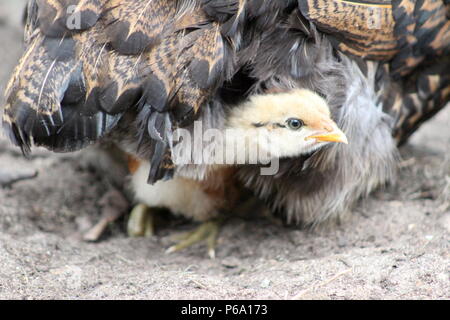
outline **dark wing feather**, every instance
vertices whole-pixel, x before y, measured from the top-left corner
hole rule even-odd
[[[396,38],[394,34],[394,19],[392,13],[392,6],[390,0],[367,0],[363,1],[355,0],[350,1],[336,0],[306,0],[302,1],[298,1],[300,10],[305,17],[317,25],[320,30],[331,35],[331,39],[334,46],[343,52],[365,58],[369,59],[386,60],[390,59],[398,52]]]
[[[166,176],[165,170],[172,166],[167,158],[171,148],[170,136],[172,130],[195,116],[225,79],[234,73],[234,59],[225,53],[230,52],[230,44],[219,31],[221,25],[203,11],[200,2],[189,0],[172,1],[154,0],[145,1],[127,0],[37,0],[31,2],[28,8],[28,48],[10,82],[4,120],[6,130],[13,141],[27,152],[32,144],[41,145],[56,151],[71,151],[79,149],[96,140],[113,129],[124,113],[133,107],[137,107],[140,128],[153,142],[152,164],[155,179]],[[75,29],[67,22],[77,22]]]
[[[450,67],[448,57],[450,53],[450,3],[446,0],[338,0],[308,0],[299,2],[299,7],[303,15],[322,31],[328,35],[335,48],[345,53],[370,60],[379,60],[386,62],[379,67],[379,84],[383,87],[381,97],[385,110],[394,116],[395,121],[393,133],[399,143],[403,143],[422,123],[443,108],[449,102],[449,81]]]
[[[4,121],[7,130],[11,129],[9,135],[15,143],[21,146],[24,151],[29,150],[32,142],[56,134],[57,129],[64,121],[59,104],[62,99],[71,79],[77,72],[77,64],[71,59],[60,59],[52,54],[52,50],[46,48],[46,42],[44,37],[40,36],[35,38],[20,62],[7,89],[7,104],[4,110]]]
[[[109,44],[104,38],[102,25],[97,25],[89,31],[81,33],[73,36],[79,44],[76,55],[83,67],[84,82],[86,87],[85,110],[91,112],[97,112],[101,111],[112,115],[116,115],[125,112],[127,108],[134,105],[137,101],[141,92],[141,87],[144,77],[140,70],[141,64],[141,56],[122,55],[115,51],[109,49]]]
[[[217,24],[214,24],[210,27],[196,31],[195,39],[185,53],[187,57],[183,57],[184,61],[183,61],[188,67],[190,78],[197,84],[200,89],[207,89],[211,87],[217,86],[222,77],[222,72],[224,69],[224,43]]]
[[[94,26],[100,17],[102,10],[104,0],[36,0],[38,8],[38,19],[41,32],[47,36],[54,37],[61,37],[69,33],[76,32],[88,29]]]
[[[103,65],[108,59],[108,53],[104,48],[104,43],[98,41],[99,29],[98,25],[83,32],[72,34],[68,32],[57,38],[57,32],[49,32],[50,25],[48,21],[56,21],[47,7],[57,8],[56,4],[62,6],[64,2],[54,1],[45,2],[41,0],[34,6],[28,24],[37,28],[29,33],[28,47],[15,72],[11,79],[7,92],[7,104],[4,110],[3,120],[8,136],[27,153],[32,144],[41,145],[55,151],[71,151],[80,149],[95,141],[111,129],[117,123],[121,115],[113,112],[108,113],[100,109],[98,98],[103,89],[99,71],[103,69]],[[82,1],[78,4],[86,5],[79,10],[85,10],[98,2],[95,0],[91,2]],[[50,33],[56,37],[50,37],[46,33]],[[59,6],[57,12],[62,10]]]
[[[113,49],[120,55],[138,56],[139,63],[136,69],[143,78],[136,81],[124,81],[118,90],[139,96],[140,107],[139,116],[141,130],[146,130],[149,137],[153,139],[151,162],[152,166],[149,181],[153,182],[167,175],[167,156],[170,152],[170,135],[172,130],[197,114],[201,107],[212,95],[227,75],[232,74],[231,67],[226,67],[225,54],[227,44],[219,30],[219,24],[209,18],[196,1],[165,1],[161,0],[145,1],[136,1],[132,0],[108,2],[105,18],[106,25],[105,30],[106,36]],[[113,81],[100,100],[111,106],[111,95],[108,91],[116,92],[117,81]],[[120,79],[125,79],[121,74]]]
[[[147,114],[140,118],[152,119],[154,113],[169,113],[171,119],[175,120],[174,126],[184,122],[187,117],[197,114],[200,109],[211,97],[224,80],[225,66],[225,44],[217,24],[203,25],[196,30],[186,34],[177,33],[164,39],[160,44],[145,54],[146,60],[145,67],[147,76],[141,101],[143,105],[142,112]],[[151,175],[164,163],[163,158],[168,154],[159,150],[163,147],[158,146],[158,152],[154,152],[151,161],[153,168]],[[160,141],[170,148],[167,134],[172,130],[172,126],[165,125],[166,135],[159,135]],[[156,128],[152,128],[151,122],[149,122],[149,132],[151,137],[155,138],[152,133],[160,131]],[[155,177],[151,177],[149,181],[154,181]]]
[[[305,17],[317,25],[320,30],[328,34],[335,48],[345,53],[368,59],[390,61],[392,76],[397,77],[406,75],[426,59],[431,57],[450,53],[450,33],[449,6],[448,1],[440,0],[330,0],[307,0],[298,2],[300,10]]]
[[[239,27],[243,22],[246,17],[246,11],[248,0],[237,0],[233,1],[227,0],[204,0],[203,2],[204,10],[211,16],[215,17],[218,21],[222,22],[221,27],[222,34],[227,36],[231,36],[237,33]]]
[[[107,3],[106,15],[105,18],[107,24],[106,33],[114,49],[123,54],[131,55],[140,53],[160,43],[166,35],[171,33],[176,13],[177,13],[177,2],[164,0],[146,0],[142,1],[130,0],[112,0]]]
[[[424,0],[420,1],[406,0],[397,0],[393,2],[393,14],[396,21],[395,30],[395,34],[398,39],[400,52],[394,59],[392,63],[392,69],[393,75],[397,77],[406,75],[419,65],[426,59],[439,55],[450,55],[450,5],[441,0]]]
[[[393,115],[395,120],[393,133],[399,144],[404,143],[415,130],[425,121],[442,109],[450,100],[450,7],[448,1],[436,0],[423,0],[419,1],[403,0],[394,0],[393,5],[393,15],[395,19],[395,35],[398,41],[399,52],[395,55],[389,66],[384,66],[384,74],[388,75],[384,81],[386,88],[383,97],[385,109]]]
[[[121,55],[115,52],[110,52],[108,58],[108,64],[103,70],[103,77],[102,90],[99,97],[99,102],[101,109],[108,113],[116,114],[124,112],[131,106],[137,103],[142,94],[142,86],[145,76],[140,72],[142,68],[142,56],[127,56]]]
[[[395,120],[394,124],[393,133],[396,140],[399,144],[405,143],[410,136],[414,133],[421,124],[430,118],[443,108],[450,100],[450,56],[445,56],[428,63],[423,62],[421,66],[408,74],[408,77],[397,79],[392,78],[389,72],[389,68],[387,64],[381,67],[379,71],[379,82],[383,83],[384,89],[381,97],[385,111],[391,114]]]

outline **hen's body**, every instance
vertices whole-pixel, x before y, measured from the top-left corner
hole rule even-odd
[[[291,222],[313,224],[341,215],[360,197],[394,178],[397,144],[402,143],[424,121],[444,107],[450,97],[450,39],[449,4],[447,0],[301,1],[216,0],[127,1],[85,0],[41,0],[30,2],[27,49],[8,87],[4,123],[10,138],[26,152],[33,143],[57,151],[70,151],[78,149],[107,136],[128,151],[151,162],[150,183],[174,175],[200,179],[205,177],[205,166],[176,167],[171,159],[171,134],[178,126],[193,130],[193,119],[201,119],[205,128],[216,128],[224,119],[224,102],[235,102],[253,94],[300,88],[308,88],[324,96],[338,125],[346,133],[351,144],[350,148],[327,147],[312,154],[282,160],[280,172],[274,176],[259,176],[259,168],[244,165],[236,174],[244,184],[282,213]]]

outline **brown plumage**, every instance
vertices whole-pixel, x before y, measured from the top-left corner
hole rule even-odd
[[[311,89],[326,98],[334,120],[348,135],[353,147],[344,150],[331,147],[300,158],[283,159],[280,173],[273,177],[260,177],[253,166],[242,167],[238,175],[247,186],[293,222],[312,224],[337,216],[348,209],[354,201],[379,185],[391,180],[394,172],[396,144],[402,143],[426,120],[445,106],[450,97],[450,5],[448,0],[315,0],[260,1],[256,0],[82,0],[34,0],[29,3],[26,33],[27,48],[8,86],[3,121],[8,136],[27,153],[33,143],[57,151],[74,151],[103,138],[113,140],[129,152],[151,161],[150,182],[171,178],[176,172],[202,178],[204,167],[179,168],[171,161],[172,131],[182,126],[193,131],[193,120],[201,119],[206,127],[213,128],[226,117],[224,103],[233,105],[251,95],[302,88]]]
[[[396,23],[392,14],[392,6],[391,1],[348,1],[332,0],[333,1],[322,0],[318,1],[308,0],[306,1],[299,1],[300,8],[302,12],[308,20],[314,22],[320,29],[330,33],[333,44],[343,52],[369,59],[383,60],[392,58],[398,52],[397,43],[397,39],[394,33],[394,27]]]
[[[197,112],[222,81],[225,65],[225,45],[219,31],[219,25],[210,19],[199,9],[199,5],[191,1],[57,1],[37,1],[37,8],[30,10],[29,24],[37,27],[37,31],[32,31],[31,42],[13,77],[7,93],[9,97],[5,110],[4,121],[12,130],[11,138],[26,151],[33,140],[38,145],[42,144],[56,151],[68,151],[79,149],[96,140],[115,125],[123,113],[140,100],[143,121],[153,123],[152,134],[163,144],[172,121],[166,114],[170,112],[178,122]],[[72,28],[69,22],[79,22],[79,27]],[[77,7],[67,14],[68,8],[73,5]],[[161,126],[165,121],[171,121],[167,125]]]

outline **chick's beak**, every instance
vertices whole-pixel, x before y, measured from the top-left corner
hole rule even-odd
[[[328,142],[332,142],[348,144],[348,140],[346,136],[339,128],[335,127],[334,127],[332,131],[319,134],[310,136],[305,139],[316,139],[317,141]]]

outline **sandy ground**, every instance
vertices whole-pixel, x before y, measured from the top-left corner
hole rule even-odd
[[[403,161],[397,186],[378,192],[355,208],[352,218],[337,227],[313,232],[278,226],[263,220],[247,221],[236,219],[226,226],[220,236],[216,260],[207,259],[205,247],[197,246],[180,253],[167,255],[163,252],[172,244],[171,235],[192,228],[194,224],[181,224],[161,229],[156,237],[148,239],[131,239],[126,236],[123,219],[111,225],[105,237],[99,243],[86,243],[81,240],[81,233],[95,223],[99,217],[102,205],[100,199],[113,189],[103,176],[83,167],[78,154],[56,155],[37,149],[28,161],[4,139],[0,139],[0,169],[17,173],[38,170],[38,177],[0,188],[0,299],[281,299],[450,299],[450,107],[420,129],[402,151]],[[4,89],[6,79],[21,52],[20,9],[21,1],[0,0],[0,91]]]

